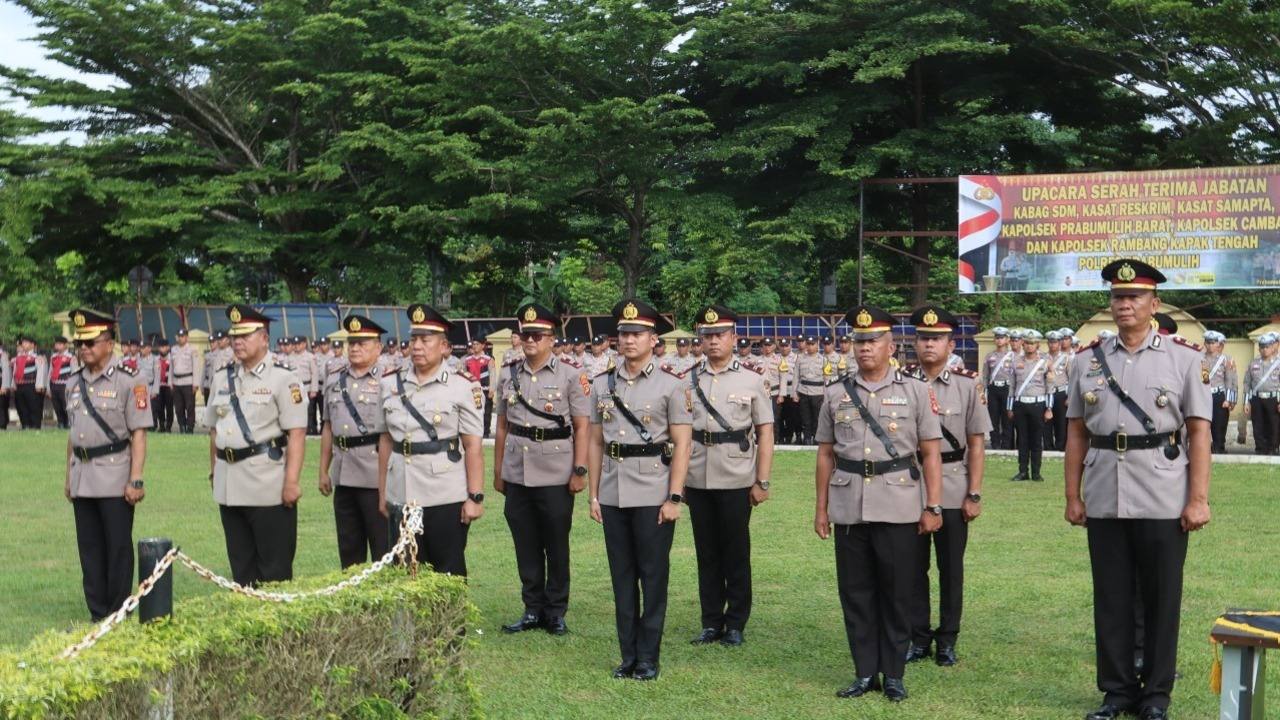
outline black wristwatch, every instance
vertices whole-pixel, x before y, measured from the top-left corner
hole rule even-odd
[[[943,511],[942,505],[932,505],[926,507],[926,510],[936,516],[941,516]]]
[[[676,493],[672,493],[669,498],[669,501],[678,505],[682,503],[683,499],[682,495]]]
[[[478,504],[482,504],[484,500],[485,496],[483,492],[477,493],[468,493],[468,498],[473,502]]]
[[[134,480],[130,482],[130,486],[134,489],[143,489],[144,485],[144,481],[140,478],[141,479]]]
[[[755,483],[757,485],[764,491],[769,491],[770,487],[770,481],[766,480],[756,480]]]
[[[974,503],[981,503],[981,495],[978,493],[967,493],[967,499]]]
[[[573,471],[574,475],[580,477],[586,477],[588,474],[588,468],[585,466],[574,466]]]

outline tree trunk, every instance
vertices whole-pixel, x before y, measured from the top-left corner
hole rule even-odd
[[[628,225],[628,246],[623,264],[624,278],[624,295],[630,297],[635,295],[639,275],[643,267],[644,261],[641,253],[647,214],[646,209],[646,195],[644,190],[634,190],[632,207],[626,218]]]
[[[306,302],[312,276],[308,273],[280,273],[286,283],[291,302],[301,303]]]

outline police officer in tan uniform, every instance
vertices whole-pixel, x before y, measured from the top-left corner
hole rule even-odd
[[[1049,392],[1056,380],[1050,359],[1039,353],[1039,342],[1043,336],[1037,330],[1028,330],[1023,333],[1022,340],[1024,354],[1016,359],[1011,377],[1010,394],[1006,404],[1006,417],[1014,423],[1018,453],[1019,472],[1011,479],[1015,481],[1044,481],[1041,472],[1044,424],[1053,418],[1053,397]]]
[[[1120,336],[1084,347],[1070,373],[1068,403],[1068,442],[1065,458],[1066,520],[1086,528],[1093,575],[1093,596],[1098,689],[1104,693],[1103,706],[1085,716],[1089,720],[1111,720],[1125,713],[1137,713],[1142,720],[1166,719],[1175,673],[1183,571],[1189,534],[1210,521],[1209,496],[1211,394],[1201,375],[1200,348],[1178,337],[1161,335],[1149,324],[1160,303],[1156,287],[1167,279],[1159,270],[1136,259],[1121,259],[1106,265],[1101,276],[1110,283],[1112,313]],[[1140,675],[1134,667],[1135,603],[1140,599],[1144,612],[1144,664]]]
[[[614,305],[620,360],[614,369],[594,378],[591,391],[595,399],[592,411],[588,463],[591,493],[590,517],[603,524],[613,589],[617,632],[622,660],[612,676],[652,681],[659,676],[659,654],[666,612],[671,544],[680,511],[690,455],[692,400],[687,383],[675,374],[661,370],[652,350],[670,325],[653,307],[637,299],[626,299]]]
[[[1230,415],[1236,405],[1239,389],[1237,370],[1234,360],[1224,352],[1226,337],[1222,333],[1208,329],[1204,334],[1205,344],[1205,352],[1202,361],[1202,374],[1210,388],[1213,403],[1212,434],[1212,453],[1226,453],[1225,441]]]
[[[332,494],[340,562],[343,568],[381,558],[389,549],[388,527],[379,496],[377,443],[386,428],[381,399],[381,376],[376,363],[385,329],[367,317],[351,314],[342,321],[350,348],[351,364],[337,367],[324,381],[324,421],[321,427],[319,492],[326,497]]]
[[[504,513],[514,541],[524,612],[520,618],[502,628],[509,633],[541,628],[556,636],[567,634],[565,619],[570,589],[570,564],[569,541],[575,496],[586,487],[590,405],[590,377],[577,361],[554,358],[551,349],[554,330],[560,326],[560,318],[545,307],[530,302],[517,310],[518,338],[525,356],[495,371],[497,392],[494,488],[505,496]]]
[[[1012,424],[1006,415],[1006,405],[1011,391],[1009,387],[1014,363],[1019,354],[1011,348],[1009,342],[1010,331],[1001,325],[992,329],[996,349],[987,355],[983,363],[983,382],[986,389],[988,404],[988,412],[992,426],[990,445],[992,449],[1012,449]]]
[[[752,606],[752,586],[749,524],[752,508],[768,499],[773,456],[773,403],[764,370],[732,357],[738,315],[727,307],[711,304],[698,312],[697,332],[703,339],[706,359],[685,373],[693,398],[693,444],[685,492],[697,555],[702,630],[692,643],[740,646]]]
[[[942,438],[942,528],[931,536],[920,535],[918,545],[919,552],[911,612],[912,638],[906,661],[911,662],[929,657],[933,642],[937,645],[936,662],[940,667],[957,664],[956,644],[963,606],[964,564],[969,524],[981,515],[981,491],[984,468],[985,436],[991,429],[985,398],[975,372],[948,366],[948,359],[955,347],[954,333],[960,328],[959,320],[945,309],[929,305],[915,310],[909,319],[916,331],[914,345],[919,364],[904,369],[904,373],[912,375],[925,382],[939,419]],[[935,553],[939,576],[939,622],[936,630],[930,627],[929,565],[931,548]]]
[[[180,432],[189,434],[194,432],[195,416],[194,374],[196,367],[196,351],[190,346],[187,329],[180,328],[177,332],[177,345],[170,350],[170,374],[175,418]]]
[[[234,360],[214,373],[204,423],[210,428],[211,483],[220,514],[234,581],[245,586],[292,579],[297,533],[297,503],[301,495],[300,477],[305,453],[306,394],[296,374],[276,362],[270,351],[269,318],[250,306],[238,304],[227,307]]]
[[[862,304],[844,317],[853,331],[857,369],[825,389],[817,436],[815,532],[824,540],[834,535],[838,586],[849,644],[858,678],[836,696],[852,699],[881,688],[888,700],[898,702],[908,697],[903,678],[910,639],[909,611],[916,574],[919,536],[935,532],[943,526],[939,420],[925,383],[890,368],[893,316],[879,308]]]
[[[614,362],[614,352],[609,346],[609,340],[608,336],[601,334],[595,336],[592,340],[591,347],[585,358],[583,365],[588,374],[592,378],[607,371]],[[511,359],[521,359],[521,355]]]
[[[70,421],[64,494],[73,505],[84,592],[90,615],[95,622],[118,610],[133,588],[133,550],[132,531],[135,507],[145,496],[143,476],[146,453],[146,431],[154,425],[148,389],[134,370],[112,364],[115,325],[113,317],[82,308],[70,312],[75,331],[73,339],[82,365],[67,380],[67,409]]]
[[[423,304],[411,304],[406,311],[410,321],[410,364],[382,379],[381,394],[387,429],[379,441],[379,473],[384,501],[398,504],[415,503],[423,508],[423,531],[417,542],[419,559],[430,564],[437,572],[466,576],[465,548],[470,524],[484,515],[482,435],[483,390],[475,379],[448,369],[444,361],[453,352],[447,335],[453,324],[433,308]]]
[[[1245,406],[1245,415],[1251,418],[1255,440],[1255,454],[1274,455],[1280,447],[1280,343],[1276,333],[1267,332],[1257,338],[1259,356],[1253,359],[1244,374]]]
[[[805,336],[803,351],[795,361],[798,381],[797,395],[801,429],[799,444],[810,445],[814,444],[819,412],[824,396],[824,388],[830,374],[829,364],[824,356],[817,353],[817,339],[813,336]]]
[[[677,354],[667,359],[666,367],[678,374],[683,374],[697,363],[690,353],[691,347],[691,342],[689,338],[679,338],[676,340]]]

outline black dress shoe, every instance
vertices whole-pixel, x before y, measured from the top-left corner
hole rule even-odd
[[[919,645],[912,643],[909,647],[904,660],[908,663],[916,662],[925,659],[931,655],[930,645]]]
[[[636,665],[635,661],[624,662],[615,668],[612,674],[613,679],[627,679],[631,678],[634,672]]]
[[[880,689],[879,683],[875,677],[866,677],[856,679],[851,685],[844,689],[836,692],[836,696],[840,698],[855,698]]]
[[[632,675],[633,679],[641,681],[649,681],[656,680],[659,675],[659,670],[656,664],[641,662],[636,665]]]
[[[1142,708],[1139,714],[1140,720],[1168,720],[1169,714],[1166,708],[1162,708],[1151,706],[1147,706]]]
[[[1085,716],[1085,720],[1114,720],[1124,714],[1129,713],[1128,709],[1120,706],[1104,703],[1101,707]]]
[[[691,640],[690,643],[696,645],[702,645],[711,644],[721,639],[723,633],[719,630],[714,628],[703,628],[698,636]]]
[[[539,615],[527,613],[519,619],[512,623],[502,626],[502,630],[507,633],[518,633],[543,627],[543,621]]]
[[[938,666],[946,667],[955,666],[958,662],[958,658],[954,646],[945,646],[939,645],[936,654],[935,661]]]
[[[1036,475],[1032,476],[1031,480],[1035,482],[1044,482],[1044,479],[1042,475]]]
[[[545,624],[545,628],[548,633],[555,636],[562,636],[568,634],[568,629],[563,617],[552,617],[547,620]]]
[[[902,678],[891,678],[885,677],[883,684],[884,688],[883,691],[886,698],[892,702],[900,702],[906,699],[908,695]]]
[[[1011,481],[1026,481],[1028,478],[1024,473],[1020,472],[1011,477]]]
[[[733,647],[742,646],[744,639],[742,631],[734,629],[730,629],[725,632],[723,636],[719,641],[721,645]]]

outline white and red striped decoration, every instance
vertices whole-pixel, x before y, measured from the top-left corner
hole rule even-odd
[[[995,275],[997,258],[995,241],[999,236],[1002,224],[1002,188],[998,176],[968,175],[959,177],[958,229],[959,243],[959,291],[967,293],[982,291],[980,280],[982,275]]]

